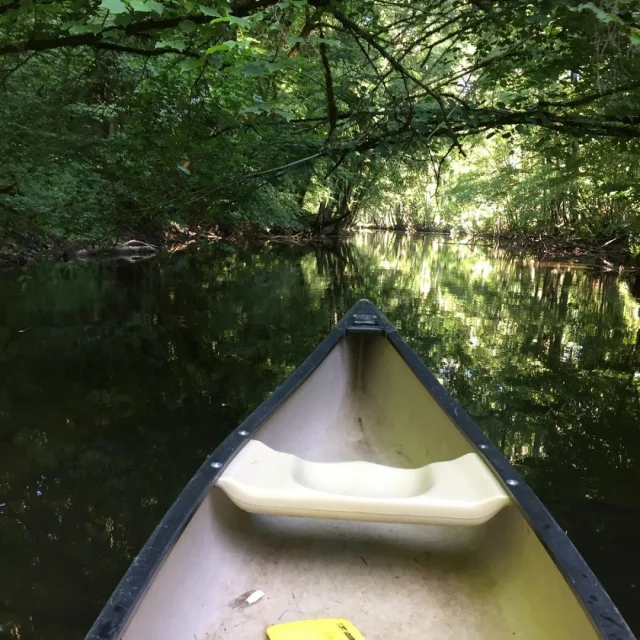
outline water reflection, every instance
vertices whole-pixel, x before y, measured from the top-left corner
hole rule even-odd
[[[0,582],[0,638],[80,638],[157,521],[207,453],[305,358],[336,320],[357,299],[368,296],[381,307],[448,388],[519,467],[583,553],[637,631],[640,620],[632,604],[637,601],[640,560],[634,542],[640,519],[640,434],[638,304],[621,280],[559,265],[536,266],[488,247],[454,244],[442,238],[363,233],[346,244],[322,246],[275,245],[232,253],[219,247],[137,264],[73,263],[41,266],[0,279],[0,564],[5,579]]]

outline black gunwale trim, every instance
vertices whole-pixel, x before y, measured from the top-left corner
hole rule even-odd
[[[347,313],[299,368],[236,428],[207,458],[169,509],[127,571],[86,636],[86,640],[114,640],[120,636],[158,570],[225,466],[251,435],[318,367],[347,333],[378,333],[384,335],[421,383],[449,416],[457,427],[482,456],[516,502],[528,523],[576,594],[598,630],[606,640],[636,640],[634,636],[609,596],[575,547],[539,499],[498,448],[444,388],[417,355],[400,336],[395,327],[374,304],[367,300],[360,300]],[[375,327],[354,326],[353,314],[374,314],[378,320]]]

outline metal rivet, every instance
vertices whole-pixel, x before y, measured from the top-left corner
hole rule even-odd
[[[242,430],[238,432],[239,435],[244,437],[249,435],[248,431],[244,430]]]
[[[509,479],[505,482],[510,486],[517,486],[519,483],[519,481],[514,479]]]
[[[484,450],[488,449],[488,445],[486,444],[481,444],[480,443],[479,448]]]
[[[223,465],[219,462],[213,462],[215,463],[211,463],[211,467],[215,469],[220,469],[222,466]]]

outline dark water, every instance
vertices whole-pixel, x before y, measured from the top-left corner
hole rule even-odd
[[[327,249],[282,245],[233,252],[218,248],[133,264],[123,262],[44,265],[0,277],[0,638],[81,639],[139,547],[201,461],[237,423],[299,365],[343,312],[362,296],[376,301],[447,387],[521,470],[579,548],[636,631],[640,631],[640,557],[637,544],[640,527],[640,388],[638,304],[622,280],[555,265],[531,265],[489,249],[445,243],[443,239],[387,235],[357,237],[348,245]]]

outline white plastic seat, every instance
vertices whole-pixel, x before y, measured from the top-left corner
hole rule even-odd
[[[447,525],[477,525],[487,521],[510,502],[508,495],[477,454],[470,453],[454,460],[434,463],[415,469],[395,468],[362,461],[330,463],[309,462],[292,455],[276,451],[253,439],[243,447],[223,472],[217,483],[237,506],[250,513],[389,522]]]

